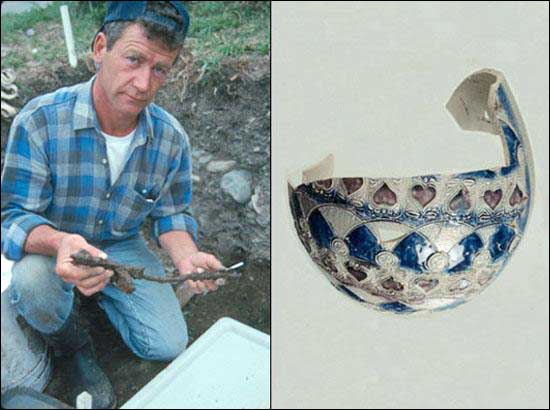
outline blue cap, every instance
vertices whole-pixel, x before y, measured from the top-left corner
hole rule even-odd
[[[102,30],[105,24],[114,21],[133,21],[141,18],[146,21],[150,21],[161,25],[176,33],[183,39],[185,38],[189,27],[190,20],[188,12],[180,1],[167,1],[174,7],[176,11],[182,18],[182,25],[172,19],[158,14],[153,11],[147,9],[147,5],[148,1],[107,1],[107,12],[102,27],[98,30],[98,34]],[[93,45],[97,32],[92,42],[92,51]]]

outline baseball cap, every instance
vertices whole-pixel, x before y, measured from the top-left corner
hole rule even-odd
[[[175,32],[183,39],[186,37],[190,21],[189,15],[183,4],[179,1],[168,1],[168,3],[173,6],[176,11],[182,18],[182,25],[169,17],[162,16],[151,10],[147,10],[147,5],[148,1],[107,1],[107,12],[103,24],[94,37],[91,47],[93,51],[93,44],[98,33],[102,31],[105,24],[114,21],[133,21],[141,18],[146,21],[150,21],[162,25]]]

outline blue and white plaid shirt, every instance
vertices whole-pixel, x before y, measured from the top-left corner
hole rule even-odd
[[[159,235],[172,230],[188,231],[196,240],[197,224],[190,211],[192,195],[190,147],[187,134],[175,118],[152,102],[141,112],[135,135],[129,150],[127,162],[115,184],[111,185],[105,140],[101,133],[91,94],[92,78],[87,82],[67,87],[31,100],[14,119],[10,131],[1,178],[1,251],[7,258],[18,261],[24,256],[24,245],[29,232],[38,225],[47,224],[60,231],[79,234],[91,243],[109,240],[121,240],[137,235],[147,215],[153,219],[153,236],[157,244]]]

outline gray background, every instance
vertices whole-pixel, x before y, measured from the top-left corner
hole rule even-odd
[[[272,8],[272,119],[272,407],[453,408],[548,408],[548,192],[548,97],[548,3],[444,3],[274,2]],[[525,237],[501,275],[485,292],[455,310],[417,317],[402,317],[370,310],[338,293],[320,273],[297,239],[287,206],[286,174],[314,162],[330,152],[336,155],[336,176],[401,176],[432,172],[464,171],[501,165],[505,161],[499,137],[460,130],[444,106],[456,86],[467,76],[480,68],[496,68],[505,74],[523,115],[534,151],[536,192],[534,207]]]

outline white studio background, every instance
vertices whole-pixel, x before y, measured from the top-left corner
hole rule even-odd
[[[272,8],[272,408],[549,408],[548,383],[549,314],[548,213],[549,16],[548,2],[405,2],[274,2]],[[330,152],[334,153],[336,176],[398,176],[471,170],[502,165],[505,158],[499,136],[461,131],[444,106],[454,90],[464,78],[480,68],[493,68],[503,72],[514,94],[528,130],[535,159],[536,195],[526,234],[499,278],[484,292],[457,309],[416,317],[384,314],[362,306],[336,291],[318,270],[300,244],[291,221],[286,188],[286,173],[314,163]]]

